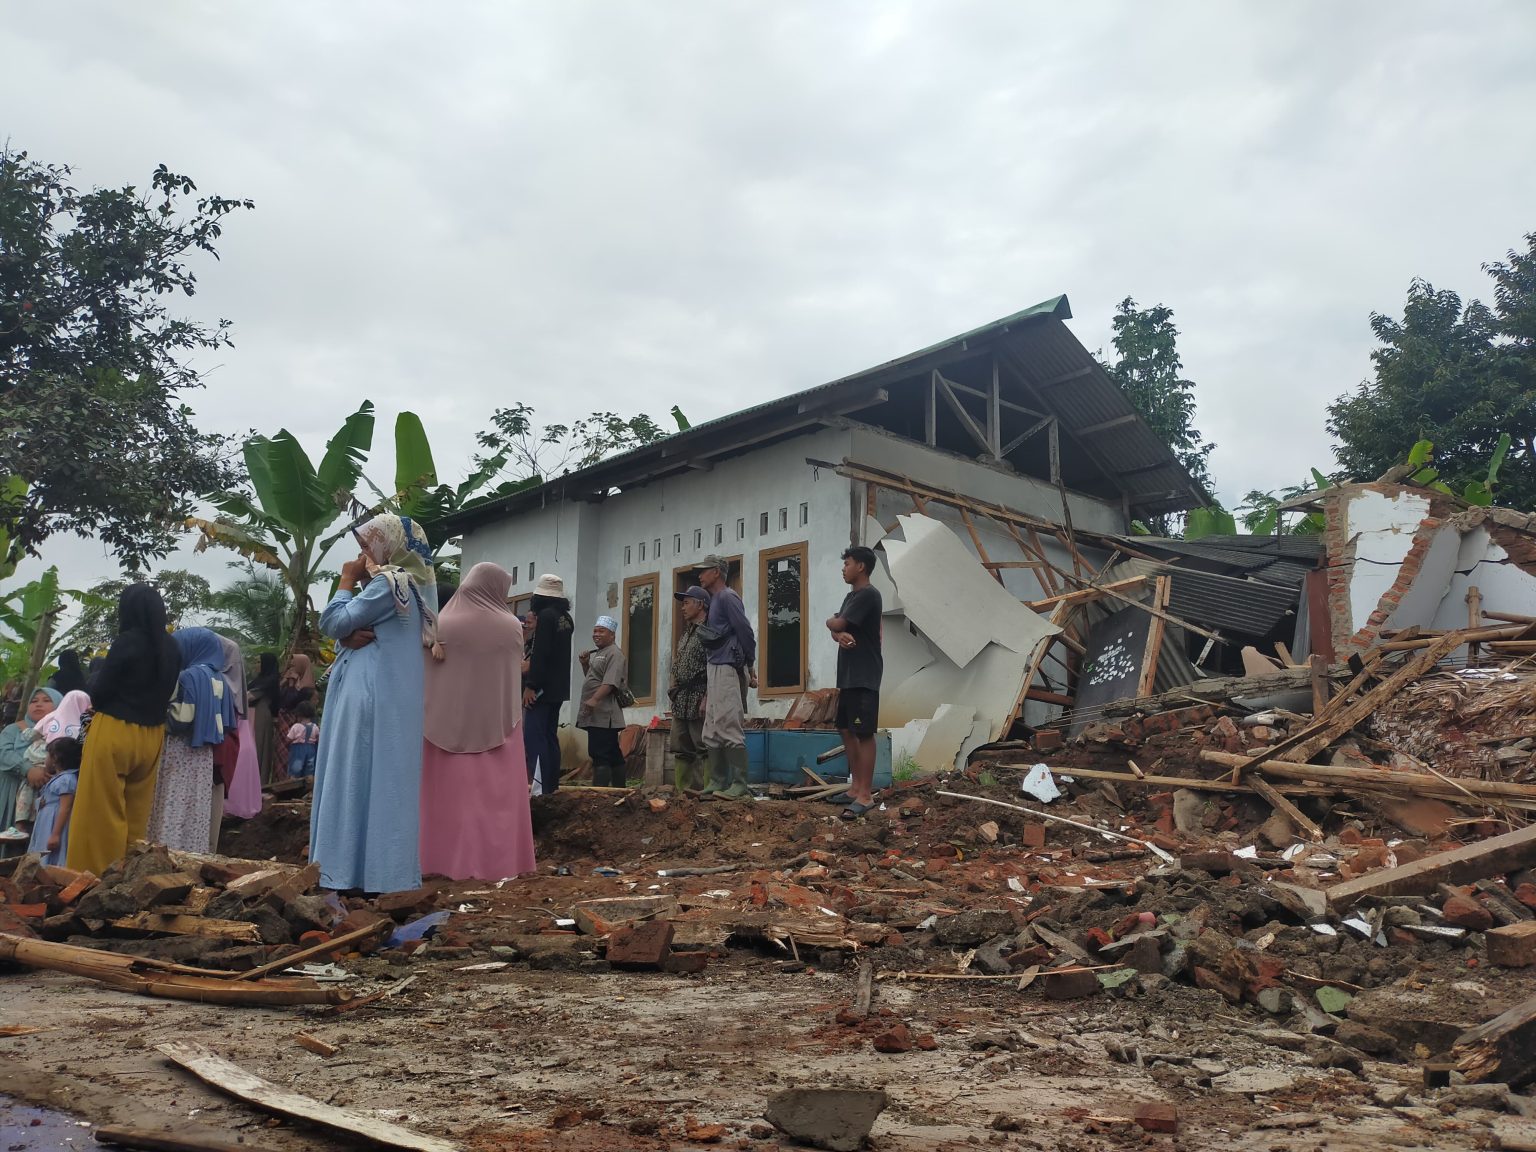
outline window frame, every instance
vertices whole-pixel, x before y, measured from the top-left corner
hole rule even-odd
[[[660,590],[660,572],[626,578],[623,582],[621,595],[623,632],[621,637],[626,663],[626,682],[628,677],[631,654],[629,643],[631,618],[630,609],[631,588],[650,585],[653,593],[651,644],[650,694],[646,696],[635,695],[634,707],[653,706],[657,698],[657,684],[660,668],[659,652]]]
[[[809,627],[809,548],[808,539],[763,550],[758,553],[759,601],[759,615],[757,642],[758,698],[765,699],[794,696],[806,692],[808,683]],[[801,644],[798,682],[792,686],[769,687],[767,682],[769,633],[768,626],[768,567],[771,562],[796,554],[801,562],[800,624]]]

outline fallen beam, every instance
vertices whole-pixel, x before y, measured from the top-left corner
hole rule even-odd
[[[416,1152],[460,1152],[460,1145],[452,1141],[417,1133],[403,1127],[351,1109],[339,1108],[285,1089],[249,1072],[199,1044],[186,1041],[171,1041],[157,1045],[158,1051],[211,1086],[270,1112],[305,1121],[385,1146]]]
[[[1528,827],[1433,855],[1395,868],[1381,870],[1331,886],[1326,891],[1329,906],[1337,911],[1346,908],[1362,898],[1433,894],[1438,884],[1466,884],[1475,880],[1532,866],[1536,861],[1536,824]]]
[[[1342,766],[1301,764],[1286,760],[1270,760],[1260,769],[1266,777],[1297,781],[1312,781],[1339,786],[1341,790],[1359,787],[1405,795],[1430,796],[1464,804],[1479,800],[1483,805],[1509,801],[1536,802],[1536,786],[1506,782],[1442,777],[1425,773]],[[1247,756],[1206,749],[1199,754],[1202,761],[1226,767],[1247,767],[1249,760]]]

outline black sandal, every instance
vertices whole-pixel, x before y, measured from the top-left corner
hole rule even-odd
[[[845,807],[840,815],[843,820],[851,821],[863,816],[874,808],[874,803],[864,804],[853,800]]]

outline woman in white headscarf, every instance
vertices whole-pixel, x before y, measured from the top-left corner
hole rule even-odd
[[[521,733],[523,626],[506,602],[512,576],[497,564],[481,563],[472,567],[452,599],[443,607],[438,624],[437,657],[426,664],[424,750],[421,802],[421,860],[423,871],[458,879],[496,880],[535,871],[535,858],[524,745]]]
[[[435,638],[435,586],[430,547],[420,527],[406,517],[378,515],[355,531],[363,553],[343,566],[339,590],[320,616],[321,632],[339,641],[349,641],[331,670],[320,737],[311,814],[311,858],[321,866],[321,885],[334,890],[397,891],[420,886],[419,813],[423,740],[423,661]],[[372,639],[355,647],[357,632]]]

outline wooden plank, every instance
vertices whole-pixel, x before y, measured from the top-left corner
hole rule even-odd
[[[1137,687],[1137,697],[1151,696],[1154,691],[1158,663],[1164,636],[1165,622],[1163,617],[1155,615],[1151,622],[1142,659],[1141,672]],[[1170,593],[1170,579],[1166,576],[1156,577],[1152,599],[1154,607],[1161,610],[1166,610]]]
[[[1478,629],[1482,623],[1482,598],[1478,586],[1470,585],[1464,600],[1468,606],[1468,629]],[[1476,665],[1479,660],[1479,651],[1477,642],[1472,642],[1468,644],[1467,661],[1468,665]]]
[[[1201,791],[1257,794],[1257,790],[1247,783],[1234,785],[1224,780],[1218,780],[1150,775],[1143,772],[1139,775],[1103,769],[1087,769],[1050,767],[1050,771],[1056,775],[1077,778],[1109,781],[1118,785],[1141,786],[1170,789],[1184,788]],[[1337,789],[1302,785],[1284,785],[1276,787],[1277,792],[1293,795],[1315,796],[1332,795]],[[1023,761],[996,761],[1001,766],[1022,766]],[[1038,756],[1029,758],[1030,765],[1038,761]]]
[[[255,980],[272,973],[318,958],[332,955],[354,944],[384,933],[393,929],[393,922],[386,917],[373,924],[367,925],[303,949],[244,972],[234,977],[238,981]]]
[[[855,998],[852,1009],[853,1013],[860,1018],[867,1017],[871,1008],[874,979],[874,974],[872,962],[865,960],[860,963]]]
[[[216,919],[199,916],[176,914],[164,914],[146,911],[108,921],[113,927],[129,930],[176,935],[226,939],[246,943],[261,943],[260,931],[254,923]]]
[[[969,510],[961,508],[960,515],[984,568],[990,564],[990,558],[980,538]],[[1003,583],[1002,575],[996,570],[989,567],[989,572],[999,584]]]
[[[1294,667],[1299,666],[1292,656],[1288,647],[1282,642],[1277,641],[1275,645],[1276,652],[1283,665],[1289,667]]]
[[[1028,666],[1016,701],[1000,732],[1000,737],[1007,738],[1014,724],[1022,714],[1025,700],[1033,681],[1038,674],[1048,649],[1057,638],[1062,637],[1062,632],[1041,639],[1037,644]],[[1060,626],[1067,610],[1059,605],[1050,615],[1050,623]]]
[[[157,1050],[213,1087],[265,1110],[294,1119],[302,1120],[388,1147],[418,1152],[460,1152],[461,1147],[457,1142],[421,1134],[355,1110],[336,1107],[290,1091],[257,1076],[198,1044],[188,1041],[169,1041],[156,1046]]]
[[[983,453],[991,454],[992,449],[985,432],[961,403],[952,388],[950,382],[936,370],[933,370],[933,379],[939,390],[940,394]]]
[[[1340,709],[1335,716],[1301,729],[1233,768],[1233,780],[1242,772],[1281,757],[1282,753],[1297,749],[1303,761],[1326,747],[1376,710],[1379,704],[1393,695],[1402,687],[1421,676],[1462,643],[1457,634],[1438,639],[1426,650],[1408,661],[1394,673],[1355,700]]]
[[[1381,870],[1331,886],[1325,891],[1330,907],[1341,911],[1365,896],[1423,895],[1434,892],[1438,883],[1463,884],[1493,875],[1510,872],[1536,864],[1536,824],[1524,828],[1426,857],[1408,864]]]
[[[1329,699],[1331,683],[1328,677],[1328,665],[1326,659],[1317,653],[1309,656],[1309,664],[1313,705],[1313,719],[1320,717]]]
[[[1325,838],[1322,829],[1287,799],[1271,784],[1259,774],[1251,774],[1246,778],[1253,790],[1263,797],[1276,810],[1281,812],[1292,822],[1294,826],[1305,833],[1311,841],[1320,842]]]
[[[1098,585],[1052,596],[1043,599],[1025,602],[1025,606],[1036,612],[1062,604],[1073,605],[1094,600],[1110,593],[1140,587],[1152,578],[1147,576],[1139,576],[1105,585]]]
[[[266,1152],[270,1147],[210,1136],[204,1137],[183,1133],[114,1125],[101,1125],[94,1129],[92,1134],[97,1143],[147,1152]]]
[[[1499,781],[1452,778],[1414,772],[1301,763],[1286,759],[1270,761],[1263,768],[1263,772],[1272,777],[1303,781],[1309,780],[1348,787],[1358,786],[1405,795],[1418,795],[1494,804],[1502,800],[1536,801],[1536,786]],[[1199,753],[1202,761],[1227,767],[1245,766],[1250,758],[1243,754],[1236,754],[1207,749]]]
[[[1536,997],[1530,997],[1517,1003],[1505,1012],[1463,1033],[1453,1045],[1451,1052],[1458,1070],[1471,1082],[1499,1081],[1518,1087],[1536,1079]]]

